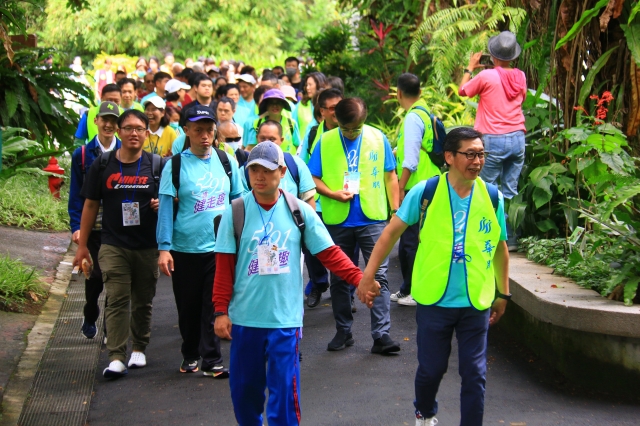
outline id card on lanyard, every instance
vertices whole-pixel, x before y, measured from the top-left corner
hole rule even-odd
[[[127,189],[123,188],[125,198],[122,203],[122,210],[123,226],[139,226],[141,223],[139,202],[134,202],[135,194],[137,186],[140,167],[142,156],[142,152],[138,162],[136,175],[133,181],[133,192],[130,200],[127,196]],[[124,181],[124,176],[122,166],[122,162],[118,158],[121,179]]]
[[[362,138],[362,133],[358,136],[355,151],[350,151],[355,153],[352,159],[349,154],[350,152],[347,148],[347,146],[341,131],[339,131],[348,165],[348,170],[344,172],[343,189],[353,194],[359,195],[361,174],[358,170],[358,160]]]
[[[279,250],[277,244],[272,244],[270,235],[267,232],[267,226],[270,222],[276,209],[276,205],[279,199],[280,193],[278,199],[271,209],[271,215],[265,224],[262,214],[262,208],[257,202],[254,194],[254,200],[258,205],[258,209],[263,225],[264,235],[258,245],[258,271],[259,275],[269,275],[280,274],[279,265]]]

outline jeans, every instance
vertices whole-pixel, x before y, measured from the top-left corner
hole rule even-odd
[[[418,304],[416,311],[418,358],[419,364],[415,379],[416,409],[427,419],[436,415],[438,407],[436,396],[441,380],[447,370],[453,332],[455,330],[458,343],[459,363],[459,373],[462,379],[461,392],[461,426],[481,426],[483,421],[486,374],[486,356],[488,323],[490,310],[479,311],[471,307],[465,308],[446,308]]]
[[[174,262],[174,271],[172,275],[173,292],[175,297],[178,314],[180,332],[183,340],[181,351],[184,359],[192,361],[202,357],[201,369],[204,371],[213,369],[216,364],[222,363],[222,357],[219,337],[215,335],[213,324],[213,315],[214,311],[212,299],[213,283],[215,272],[215,253],[186,253],[171,251]]]
[[[131,250],[102,243],[99,254],[99,261],[101,265],[103,279],[109,303],[105,310],[106,321],[109,334],[107,345],[109,361],[119,360],[125,363],[128,338],[131,333],[134,351],[144,352],[150,340],[152,309],[152,301],[156,292],[156,284],[159,276],[158,261],[158,249]]]
[[[484,135],[485,150],[488,154],[485,160],[485,164],[480,174],[481,178],[486,182],[498,185],[498,180],[500,183],[499,189],[501,189],[505,199],[511,199],[518,194],[517,187],[520,174],[524,163],[525,151],[525,138],[523,130],[501,135]]]
[[[348,257],[352,258],[357,243],[367,265],[371,253],[376,242],[379,238],[386,225],[385,221],[369,225],[357,227],[344,227],[333,225],[326,226],[335,244],[339,246]],[[387,278],[388,256],[382,263],[375,275],[375,279],[380,283],[380,296],[375,299],[371,311],[371,332],[373,339],[377,339],[390,332],[390,296]],[[331,281],[330,290],[332,301],[332,306],[337,330],[347,334],[351,333],[351,327],[353,323],[353,315],[351,309],[351,302],[350,285],[339,277],[331,273]]]

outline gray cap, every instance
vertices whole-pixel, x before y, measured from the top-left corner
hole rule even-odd
[[[265,141],[260,143],[253,148],[250,153],[245,167],[249,167],[254,164],[260,165],[270,170],[275,170],[282,166],[285,166],[283,151],[281,149],[277,144],[269,141]]]
[[[491,56],[503,61],[510,61],[518,58],[521,52],[521,48],[516,40],[516,36],[509,31],[503,31],[498,35],[490,38],[488,44],[488,49]]]
[[[118,106],[118,105],[113,102],[107,101],[105,101],[101,103],[98,111],[97,116],[102,117],[104,116],[111,115],[115,116],[116,118],[120,116],[120,110]]]

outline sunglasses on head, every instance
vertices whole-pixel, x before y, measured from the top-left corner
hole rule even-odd
[[[237,137],[227,137],[225,138],[225,142],[238,142],[243,138],[239,136]]]

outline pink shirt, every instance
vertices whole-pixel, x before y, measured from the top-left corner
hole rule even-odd
[[[471,97],[480,95],[479,103],[474,128],[484,134],[497,135],[505,134],[521,130],[526,131],[524,117],[521,106],[526,96],[526,84],[517,90],[523,92],[509,101],[497,69],[487,69],[482,71],[459,89],[459,95]],[[520,69],[504,70],[508,73],[520,73],[524,75]]]

